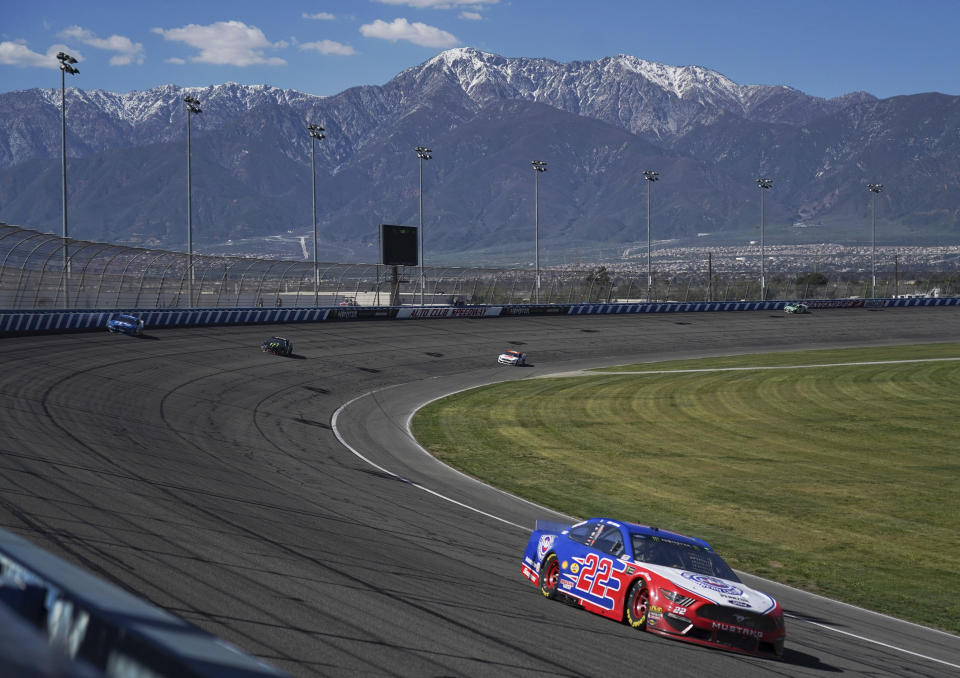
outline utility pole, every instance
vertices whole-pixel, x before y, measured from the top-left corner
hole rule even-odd
[[[199,101],[193,97],[186,95],[183,99],[187,107],[187,179],[188,251],[188,283],[189,307],[194,306],[194,276],[192,218],[192,176],[191,153],[191,116],[202,112]]]
[[[645,170],[643,175],[647,183],[647,296],[647,302],[651,301],[652,288],[651,239],[651,186],[653,182],[657,181],[659,177],[657,171]]]
[[[540,272],[539,249],[539,174],[547,170],[547,164],[545,161],[535,160],[530,163],[535,173],[535,303],[540,304]]]
[[[324,139],[324,128],[318,125],[308,124],[307,127],[311,140],[312,191],[313,205],[313,273],[315,292],[314,306],[319,306],[319,289],[320,285],[318,261],[317,205],[316,178],[315,157],[316,141]]]
[[[63,260],[62,265],[64,280],[64,293],[65,307],[70,308],[70,265],[68,245],[67,189],[66,154],[65,94],[65,74],[77,75],[80,70],[73,66],[78,60],[63,52],[59,52],[56,58],[60,61],[61,83],[62,163],[62,220]]]
[[[766,190],[771,188],[773,183],[772,179],[766,178],[758,178],[756,182],[760,190],[761,198],[761,219],[760,242],[760,277],[761,301],[766,301],[765,266],[764,237],[764,223],[765,219],[764,200],[764,194]]]

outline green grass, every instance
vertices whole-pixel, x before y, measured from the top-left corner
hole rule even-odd
[[[960,361],[833,366],[829,363],[960,357],[960,343],[759,355],[647,364],[640,369],[699,369],[709,367],[825,365],[802,369],[611,375],[524,380],[475,389],[433,403],[414,416],[413,431],[418,440],[438,458],[471,475],[536,502],[575,516],[607,515],[681,531],[708,539],[734,567],[817,593],[954,632],[960,632],[960,597],[955,595],[960,568],[960,462],[956,415],[960,412]]]

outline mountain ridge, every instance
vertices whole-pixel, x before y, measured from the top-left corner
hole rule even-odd
[[[316,144],[320,228],[323,239],[349,256],[370,251],[378,223],[417,223],[417,144],[433,147],[434,159],[425,164],[425,226],[446,235],[433,241],[452,252],[510,242],[510,234],[525,231],[532,209],[530,158],[551,162],[540,184],[544,209],[558,218],[541,233],[546,248],[577,247],[590,242],[634,243],[645,222],[642,168],[661,171],[652,209],[660,237],[684,240],[709,232],[706,242],[743,241],[755,224],[759,200],[754,178],[769,174],[776,182],[765,203],[771,238],[809,237],[835,239],[829,230],[862,222],[870,207],[865,182],[887,182],[892,190],[881,195],[883,237],[892,238],[901,230],[918,238],[951,238],[957,233],[958,140],[948,132],[960,123],[957,96],[917,95],[880,100],[862,91],[824,100],[783,85],[742,85],[701,66],[669,66],[626,55],[566,63],[539,58],[505,57],[470,48],[449,49],[379,85],[363,85],[326,97],[264,85],[163,86],[124,94],[69,89],[66,95],[72,232],[131,242],[182,248],[185,207],[176,195],[183,192],[184,93],[200,98],[203,113],[193,116],[195,238],[207,247],[231,240],[310,232],[310,141],[305,124],[323,124],[327,138]],[[36,89],[0,95],[0,216],[4,221],[54,230],[59,223],[59,159],[60,91]],[[100,181],[110,202],[80,192]],[[921,185],[930,176],[941,176],[947,188],[938,192]],[[84,180],[88,172],[97,172],[98,182]]]
[[[72,107],[93,108],[135,131],[143,130],[158,141],[184,137],[182,99],[184,94],[200,99],[205,113],[197,118],[198,129],[216,127],[251,108],[272,101],[307,113],[339,100],[362,97],[366,106],[375,98],[394,115],[410,104],[410,98],[394,93],[407,87],[411,79],[429,91],[436,66],[443,63],[442,75],[454,75],[463,93],[478,106],[496,99],[528,99],[621,126],[634,133],[653,133],[656,137],[673,136],[682,131],[675,121],[661,128],[655,124],[653,115],[638,115],[625,120],[609,113],[607,103],[583,94],[584,89],[599,91],[612,86],[623,88],[624,70],[641,78],[640,91],[645,83],[658,88],[660,94],[671,95],[682,101],[697,95],[697,100],[685,102],[697,106],[707,105],[767,122],[777,122],[770,101],[784,96],[809,102],[813,106],[801,119],[875,97],[863,92],[852,92],[830,100],[811,97],[787,86],[739,85],[720,74],[700,66],[673,67],[626,55],[565,63],[542,58],[506,58],[469,47],[447,50],[420,65],[400,72],[394,79],[382,86],[361,85],[327,97],[265,85],[243,85],[231,82],[216,85],[182,87],[170,84],[124,93],[66,88],[68,123]],[[35,102],[25,102],[21,109],[36,109],[37,101],[55,109],[59,116],[60,96],[59,89],[32,89],[0,94],[0,103],[18,97],[33,97]],[[5,153],[8,144],[0,143],[0,168],[40,156]],[[45,147],[49,158],[59,153],[59,142]],[[91,143],[84,151],[103,150],[109,146]],[[534,75],[546,80],[542,86],[534,87]],[[0,105],[0,115],[7,117],[8,107]],[[473,71],[464,68],[468,62],[475,67]],[[720,83],[712,88],[703,84]]]

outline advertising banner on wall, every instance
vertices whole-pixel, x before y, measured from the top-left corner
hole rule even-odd
[[[501,315],[501,307],[491,306],[479,306],[475,307],[405,307],[400,309],[396,317],[400,319],[427,319],[450,318],[475,318],[496,317]]]
[[[396,318],[398,309],[393,307],[356,307],[351,307],[332,309],[327,317],[327,320],[358,320],[391,319]]]
[[[512,305],[504,306],[500,315],[509,316],[548,315],[565,315],[570,313],[571,305]]]

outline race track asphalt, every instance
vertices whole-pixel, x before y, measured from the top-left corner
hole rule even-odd
[[[755,584],[780,599],[789,616],[785,660],[778,662],[700,648],[646,634],[544,598],[520,574],[520,557],[533,521],[551,513],[454,473],[421,452],[405,431],[409,412],[435,396],[493,380],[532,377],[584,367],[671,358],[792,349],[958,340],[960,308],[830,310],[799,316],[762,312],[350,322],[257,327],[148,330],[144,339],[92,333],[0,338],[0,431],[0,525],[296,676],[581,676],[653,674],[663,676],[954,676],[960,672],[960,638],[764,582]],[[293,339],[296,356],[280,359],[257,349],[273,333]],[[495,356],[509,346],[528,352],[531,368],[496,367]]]

